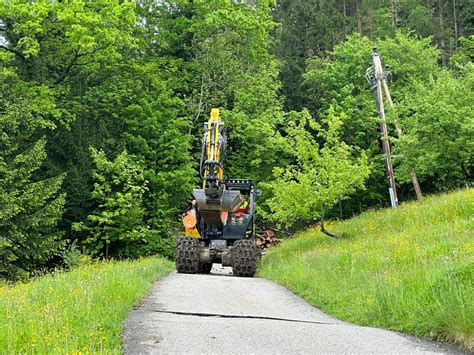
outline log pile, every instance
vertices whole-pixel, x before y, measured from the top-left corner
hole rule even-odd
[[[263,233],[259,234],[256,235],[256,244],[262,248],[262,249],[267,248],[273,245],[278,245],[281,241],[280,239],[276,238],[274,229],[266,229]]]

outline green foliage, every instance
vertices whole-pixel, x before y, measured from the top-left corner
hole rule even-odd
[[[275,38],[274,51],[281,63],[280,78],[283,84],[281,92],[285,99],[285,108],[298,110],[307,106],[307,100],[310,96],[305,91],[302,85],[306,59],[318,55],[323,55],[326,51],[331,50],[333,46],[344,40],[345,34],[352,32],[353,26],[353,19],[346,15],[348,9],[341,1],[333,0],[328,1],[310,0],[279,0],[277,4],[274,13],[275,18],[281,25],[275,29]]]
[[[373,96],[363,74],[371,64],[370,50],[373,43],[367,38],[354,34],[345,42],[335,47],[329,57],[315,58],[308,62],[307,71],[304,75],[305,83],[312,98],[308,103],[310,109],[323,112],[328,109],[331,104],[336,110],[344,112],[351,119],[346,121],[344,127],[344,136],[348,144],[355,145],[364,149],[378,150],[376,125],[376,111],[374,105]]]
[[[170,57],[157,57],[153,51],[157,35],[144,17],[153,18],[157,11],[150,13],[143,9],[148,5],[131,2],[94,0],[90,1],[27,3],[16,1],[1,4],[2,30],[6,40],[1,52],[3,69],[20,76],[29,86],[34,80],[50,99],[51,107],[43,106],[41,116],[48,117],[49,130],[41,130],[47,138],[46,150],[48,155],[41,173],[45,179],[67,172],[62,189],[67,195],[64,216],[59,225],[68,239],[84,241],[87,236],[71,229],[71,224],[85,222],[97,205],[92,196],[95,184],[91,174],[95,166],[90,157],[89,146],[103,151],[109,156],[116,156],[126,148],[142,168],[149,187],[143,192],[143,228],[151,230],[154,237],[144,236],[154,242],[136,243],[136,251],[128,251],[129,255],[149,254],[151,250],[168,254],[172,243],[170,236],[176,214],[186,203],[195,180],[195,172],[190,151],[189,119],[184,115],[185,107],[175,90],[182,90],[186,85],[181,79],[177,61]],[[24,96],[34,98],[35,91],[23,89]]]
[[[315,122],[307,112],[303,112],[300,117],[296,116],[289,124],[284,133],[281,146],[283,151],[287,151],[294,156],[294,163],[283,168],[275,168],[273,181],[266,184],[272,196],[267,202],[272,213],[266,217],[277,223],[289,226],[299,222],[307,222],[318,218],[323,214],[325,208],[330,208],[340,201],[364,186],[364,182],[369,174],[369,166],[364,152],[359,158],[352,158],[353,148],[340,141],[340,129],[346,117],[336,115],[331,106],[323,123],[327,128],[323,128]],[[315,140],[309,130],[317,131]],[[316,139],[324,142],[320,148]]]
[[[472,351],[474,344],[474,252],[472,241],[474,202],[474,189],[466,189],[450,194],[426,198],[421,202],[404,203],[397,210],[387,209],[367,212],[350,220],[332,224],[328,229],[345,238],[334,239],[320,233],[318,229],[310,229],[290,240],[284,241],[280,247],[270,250],[262,261],[258,275],[277,281],[303,297],[312,304],[341,319],[359,324],[384,328],[457,343]]]
[[[39,168],[45,156],[44,147],[46,141],[40,140],[28,150],[17,154],[11,158],[0,155],[0,200],[1,204],[0,215],[0,276],[12,278],[22,278],[46,262],[57,251],[61,244],[58,240],[61,235],[54,227],[61,215],[64,202],[64,195],[58,194],[64,176],[59,176],[51,179],[35,181],[31,177]]]
[[[134,158],[125,151],[118,155],[114,161],[107,160],[104,152],[91,148],[91,154],[96,167],[93,173],[95,182],[92,197],[97,206],[87,217],[88,222],[75,224],[74,229],[87,235],[84,243],[94,255],[108,257],[136,257],[142,255],[148,255],[157,251],[158,235],[144,223],[144,212],[143,201],[148,182],[144,178],[142,167],[134,162]]]
[[[0,17],[3,21],[5,35],[8,40],[8,50],[16,54],[16,60],[12,62],[26,78],[54,85],[62,84],[73,79],[83,78],[106,67],[121,58],[120,49],[134,47],[135,40],[131,34],[136,20],[134,12],[135,5],[132,1],[105,0],[62,2],[47,2],[43,1],[31,3],[19,0],[14,0],[0,3]]]
[[[316,56],[321,57],[345,40],[347,36],[355,32],[372,40],[392,38],[398,30],[405,34],[409,33],[429,39],[430,43],[440,49],[441,53],[440,59],[443,66],[447,66],[452,55],[457,51],[459,38],[473,35],[472,19],[474,12],[474,5],[473,1],[419,0],[402,1],[394,0],[356,0],[352,1],[342,0],[279,0],[274,10],[274,18],[282,24],[275,32],[276,41],[274,51],[282,64],[280,76],[282,83],[281,92],[285,99],[285,106],[290,109],[300,109],[307,106],[307,101],[312,96],[304,89],[302,76],[305,71],[305,61]]]
[[[195,88],[193,104],[197,112],[194,122],[207,120],[211,107],[219,107],[222,111],[222,116],[228,128],[228,148],[226,162],[226,172],[231,177],[244,177],[264,181],[270,176],[273,167],[284,162],[278,162],[278,148],[273,138],[276,125],[282,122],[281,105],[277,95],[279,85],[276,79],[278,73],[276,59],[269,53],[270,37],[269,32],[275,25],[269,13],[270,0],[256,2],[256,6],[228,1],[199,1],[193,8],[196,17],[191,27],[193,31],[193,59],[191,63],[191,69],[198,81],[192,83]]]
[[[350,215],[355,210],[378,204],[386,198],[386,191],[383,160],[380,153],[378,122],[377,113],[375,109],[373,94],[363,75],[371,63],[370,51],[372,44],[368,38],[355,34],[345,42],[335,47],[329,57],[315,58],[308,61],[307,71],[304,75],[305,83],[311,99],[306,102],[312,112],[323,112],[333,105],[337,113],[347,117],[341,128],[342,133],[341,140],[356,149],[361,149],[365,151],[372,166],[371,173],[367,182],[368,190],[356,196],[343,204],[348,207]]]
[[[387,38],[376,42],[377,47],[382,55],[383,64],[389,67],[392,74],[390,82],[390,90],[394,92],[394,97],[398,102],[407,96],[411,96],[413,90],[412,86],[418,82],[423,81],[427,81],[438,76],[441,72],[441,68],[438,64],[440,56],[440,50],[430,44],[430,38],[422,38],[411,35],[406,35],[401,32],[397,32],[395,36],[391,38]]]
[[[36,132],[43,127],[51,127],[55,125],[43,114],[43,109],[54,108],[47,89],[40,86],[29,85],[12,76],[2,76],[0,107],[0,278],[24,278],[46,263],[62,245],[59,239],[62,233],[55,228],[59,218],[61,217],[65,195],[58,193],[65,175],[61,175],[47,179],[41,179],[38,173],[46,157],[45,150],[45,138],[35,139]],[[28,96],[31,92],[35,94],[32,98]]]
[[[467,37],[460,37],[460,47],[456,53],[452,57],[452,62],[457,66],[463,67],[463,66],[471,64],[474,62],[474,35]]]
[[[180,58],[181,62],[175,62],[183,81],[179,85],[185,107],[185,114],[188,118],[189,131],[193,136],[192,144],[195,162],[199,159],[200,139],[202,132],[202,123],[206,121],[212,107],[219,107],[227,128],[228,145],[225,167],[228,176],[254,178],[259,182],[268,179],[274,166],[285,163],[285,160],[278,157],[279,148],[274,138],[277,125],[283,123],[280,101],[277,94],[279,84],[276,78],[278,74],[277,61],[268,51],[271,42],[270,31],[275,25],[270,15],[271,1],[258,1],[254,6],[244,2],[220,1],[178,1],[170,12],[162,8],[144,7],[150,11],[147,16],[157,11],[159,16],[147,17],[148,30],[153,32],[158,43],[166,43],[158,48],[152,47],[156,51],[164,55]]]
[[[315,112],[322,112],[332,105],[335,109],[350,118],[344,121],[342,138],[346,143],[366,151],[373,168],[368,183],[368,192],[345,203],[355,209],[354,204],[370,206],[387,200],[385,172],[380,151],[378,120],[373,95],[362,74],[372,64],[370,50],[375,44],[382,55],[383,64],[388,66],[392,73],[389,82],[392,97],[395,102],[397,116],[404,132],[401,141],[397,139],[394,123],[394,113],[386,104],[386,112],[395,158],[395,171],[400,185],[410,191],[410,171],[416,170],[424,191],[433,191],[462,186],[468,179],[471,173],[472,150],[468,138],[472,133],[470,105],[473,99],[469,67],[464,70],[458,78],[438,66],[439,50],[430,45],[430,39],[422,39],[397,32],[394,37],[379,40],[374,44],[367,38],[356,34],[349,37],[347,41],[336,46],[329,56],[310,60],[305,75],[305,83],[312,98],[308,106]],[[456,92],[466,92],[462,99],[458,99]],[[433,129],[437,132],[433,137]]]
[[[0,348],[7,353],[101,353],[120,353],[122,349],[121,335],[123,322],[130,311],[148,291],[154,282],[171,271],[174,265],[169,260],[154,257],[132,261],[115,261],[101,262],[75,268],[68,272],[59,272],[36,279],[28,283],[19,283],[11,285],[0,285]]]
[[[474,133],[474,67],[471,65],[466,68],[463,78],[456,78],[450,72],[445,71],[436,79],[424,84],[420,83],[414,87],[411,95],[406,97],[400,106],[400,116],[406,133],[396,146],[395,153],[399,152],[403,157],[397,170],[397,174],[403,181],[409,181],[411,168],[415,167],[420,181],[430,181],[439,189],[452,188],[462,186],[473,176],[474,160],[474,142],[472,138]]]
[[[144,197],[145,218],[146,224],[163,236],[169,237],[174,220],[185,204],[189,202],[190,192],[196,182],[195,164],[190,156],[191,142],[189,119],[183,115],[184,108],[181,100],[175,94],[173,89],[177,84],[174,76],[178,74],[173,62],[166,60],[156,60],[146,63],[133,63],[128,73],[121,78],[105,83],[105,96],[114,98],[98,105],[100,118],[109,117],[112,124],[116,121],[113,116],[117,115],[123,131],[119,136],[128,150],[142,164],[144,177],[148,182]]]
[[[312,109],[325,111],[331,104],[348,115],[351,119],[347,121],[344,127],[344,135],[347,142],[364,149],[368,149],[375,155],[379,152],[377,125],[378,119],[372,91],[364,76],[366,69],[372,65],[371,48],[375,45],[368,38],[355,34],[348,38],[346,42],[337,45],[328,57],[316,58],[308,61],[307,71],[304,76],[306,84],[313,100],[308,103]],[[388,65],[393,74],[390,84],[392,95],[397,102],[406,96],[410,96],[413,90],[412,85],[421,80],[426,80],[438,74],[440,70],[436,63],[439,53],[435,48],[429,45],[429,40],[406,36],[398,32],[395,37],[377,41],[375,44],[382,55],[383,65]]]
[[[0,198],[13,205],[11,196],[35,189],[30,195],[43,196],[43,200],[29,197],[36,205],[22,212],[37,210],[49,213],[36,227],[45,242],[26,272],[58,255],[59,236],[67,241],[89,246],[95,255],[104,254],[106,245],[113,246],[110,254],[117,257],[146,255],[156,252],[169,255],[179,212],[189,203],[192,188],[198,184],[197,164],[203,125],[212,107],[220,108],[228,129],[227,176],[251,178],[270,189],[264,195],[275,212],[281,205],[288,212],[290,203],[280,192],[288,188],[314,189],[320,178],[326,186],[320,197],[312,197],[300,211],[301,217],[284,213],[284,225],[317,218],[324,203],[328,209],[336,200],[352,195],[343,205],[347,215],[370,206],[386,204],[387,196],[373,96],[362,75],[370,64],[370,50],[375,42],[393,73],[390,86],[406,136],[392,143],[399,159],[395,165],[399,181],[404,181],[411,168],[419,168],[422,188],[432,191],[463,185],[472,173],[470,94],[458,103],[443,93],[472,92],[471,43],[473,5],[446,2],[399,1],[394,14],[389,0],[325,1],[280,0],[238,1],[225,0],[129,1],[110,0],[46,1],[29,2],[15,0],[0,2],[1,148],[2,179],[11,179],[11,185],[5,183]],[[359,179],[352,185],[344,179],[364,175],[365,160],[356,160],[365,151],[372,170],[364,193]],[[340,141],[331,143],[316,132],[327,132],[337,120]],[[1,239],[7,267],[14,259],[9,239]],[[331,154],[341,157],[345,171],[334,174],[335,161]],[[11,217],[7,230],[20,229],[24,220]],[[307,107],[313,119],[305,113],[285,113],[282,107],[300,109]],[[439,135],[429,147],[429,127],[433,123]],[[302,153],[305,138],[313,143],[306,155]],[[453,75],[440,68],[438,63],[455,68]],[[123,176],[112,169],[116,164],[124,168]],[[24,230],[21,238],[29,241],[30,229]],[[449,149],[444,152],[442,140],[450,140]],[[90,155],[90,146],[97,151],[95,162]],[[389,125],[393,129],[393,113],[388,113]],[[404,184],[401,190],[412,191]]]
[[[469,39],[473,32],[471,22],[474,7],[472,2],[430,1],[371,1],[290,1],[282,0],[277,3],[274,16],[282,25],[276,30],[274,51],[282,64],[280,76],[285,107],[299,109],[305,106],[318,121],[330,105],[349,117],[343,129],[344,142],[366,151],[373,168],[367,183],[368,188],[342,204],[345,216],[372,206],[385,206],[388,197],[384,171],[383,158],[380,154],[377,114],[372,93],[364,79],[365,70],[372,65],[369,51],[376,46],[382,55],[383,64],[389,65],[393,74],[389,84],[396,106],[402,106],[405,99],[410,100],[421,84],[431,90],[428,82],[443,75],[439,63],[444,67],[452,66],[458,69],[472,62]],[[422,189],[425,193],[462,185],[461,180],[470,174],[464,173],[448,183],[452,176],[437,182],[439,174],[435,172],[422,181]],[[406,183],[405,172],[400,171],[399,199],[411,199],[415,191]],[[414,159],[409,160],[408,154],[416,154],[416,151],[404,151],[395,147],[399,159],[407,159],[400,170],[406,171],[415,163]],[[387,112],[389,123],[389,131],[394,132],[392,112]],[[460,170],[461,160],[456,158],[454,163]],[[453,122],[460,119],[458,111],[452,118]],[[402,125],[407,131],[410,122]],[[408,121],[409,115],[402,118]],[[409,112],[408,106],[403,112]]]
[[[78,246],[77,240],[74,240],[68,247],[61,251],[60,255],[65,266],[68,270],[76,267],[88,265],[92,260],[90,256],[82,252]]]

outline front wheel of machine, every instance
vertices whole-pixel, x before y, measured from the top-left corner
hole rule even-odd
[[[185,273],[194,274],[199,272],[199,241],[195,238],[185,237],[181,237],[177,239],[176,246],[176,270],[180,273]]]
[[[253,240],[239,240],[234,243],[232,249],[232,264],[233,274],[238,277],[253,277],[255,274],[258,261],[258,250],[257,246]]]

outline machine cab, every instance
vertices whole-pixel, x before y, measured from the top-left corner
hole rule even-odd
[[[239,191],[242,196],[243,202],[235,212],[228,212],[227,220],[223,227],[223,239],[232,239],[253,238],[255,231],[255,200],[256,192],[254,188],[253,180],[241,179],[230,179],[225,182],[226,190],[235,191]]]

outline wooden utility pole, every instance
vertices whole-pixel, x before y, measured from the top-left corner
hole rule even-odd
[[[390,145],[387,126],[385,116],[385,112],[382,92],[383,82],[383,74],[380,56],[376,48],[374,48],[372,54],[374,66],[375,80],[375,87],[374,94],[380,120],[381,140],[385,159],[385,163],[389,185],[389,191],[392,209],[398,207],[398,200],[391,157]]]

